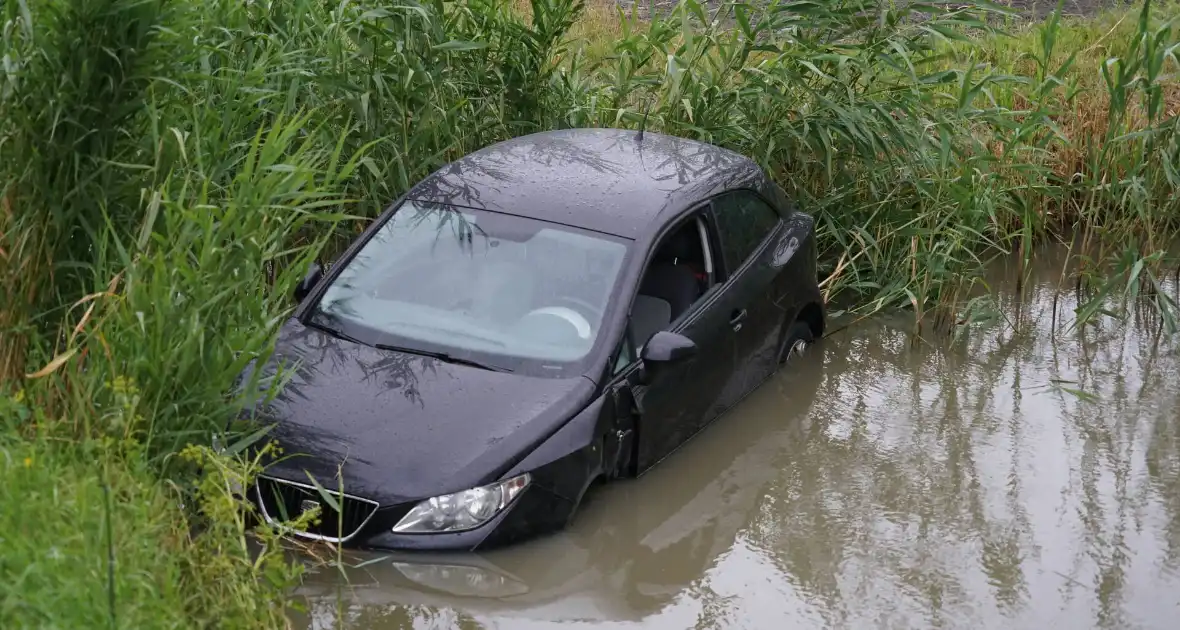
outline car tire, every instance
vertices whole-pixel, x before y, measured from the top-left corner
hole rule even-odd
[[[780,348],[778,363],[784,365],[805,351],[814,341],[814,336],[809,325],[801,321],[795,321],[787,330]]]

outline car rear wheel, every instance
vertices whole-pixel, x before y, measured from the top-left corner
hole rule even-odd
[[[809,325],[801,321],[795,321],[787,331],[780,349],[779,358],[779,364],[784,365],[804,353],[814,340],[814,336]]]

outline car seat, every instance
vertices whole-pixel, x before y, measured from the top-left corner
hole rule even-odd
[[[637,295],[632,310],[630,324],[631,337],[636,347],[636,353],[641,352],[642,347],[652,335],[666,328],[672,320],[670,304],[662,299],[645,295]]]
[[[666,301],[671,306],[671,319],[678,317],[690,307],[702,294],[702,288],[697,274],[689,264],[694,258],[694,254],[699,248],[699,238],[689,224],[680,230],[659,248],[640,286],[639,293]]]

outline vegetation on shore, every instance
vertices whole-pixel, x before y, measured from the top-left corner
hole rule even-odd
[[[1145,5],[1092,18],[1028,24],[992,5],[913,5],[905,9],[879,0],[820,0],[720,6],[725,20],[712,21],[703,4],[684,0],[670,16],[642,21],[576,0],[401,2],[106,0],[5,0],[0,49],[0,470],[0,627],[279,627],[285,590],[299,575],[269,531],[247,546],[245,507],[230,492],[253,472],[250,462],[209,450],[210,435],[249,402],[228,394],[243,365],[268,353],[274,331],[291,308],[290,291],[311,260],[330,253],[415,181],[446,162],[498,140],[546,128],[635,125],[714,142],[757,158],[820,224],[823,287],[832,303],[861,314],[902,306],[941,328],[969,320],[983,307],[974,285],[987,258],[1008,251],[1028,258],[1040,240],[1080,235],[1081,272],[1062,281],[1094,298],[1079,309],[1079,323],[1123,314],[1128,303],[1147,301],[1170,331],[1178,324],[1176,301],[1160,285],[1180,262],[1169,252],[1180,220],[1180,32],[1175,5]]]

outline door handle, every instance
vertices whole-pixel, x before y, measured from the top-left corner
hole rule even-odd
[[[735,332],[740,330],[743,322],[746,318],[748,313],[745,309],[738,309],[740,310],[735,310],[731,316],[730,324]]]

